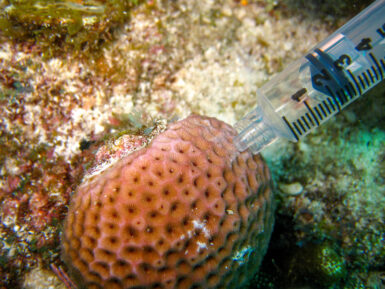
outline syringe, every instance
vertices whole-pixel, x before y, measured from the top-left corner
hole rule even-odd
[[[314,47],[302,58],[293,63],[257,90],[257,106],[242,119],[234,125],[239,134],[234,139],[234,143],[240,151],[250,148],[253,153],[257,153],[280,137],[286,138],[292,141],[297,141],[379,83],[385,78],[385,0],[377,0],[326,39]]]

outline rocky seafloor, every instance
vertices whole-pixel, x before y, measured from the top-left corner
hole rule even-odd
[[[116,139],[123,133],[147,136],[162,123],[180,119],[194,113],[215,117],[232,125],[256,104],[254,95],[257,88],[366,6],[369,2],[329,1],[186,1],[126,1],[127,6],[114,5],[120,1],[81,1],[75,6],[72,1],[57,1],[55,6],[47,1],[33,1],[23,15],[23,1],[2,1],[0,20],[0,242],[0,288],[66,288],[54,272],[56,268],[66,269],[60,258],[60,234],[70,198],[85,173],[93,164],[94,148],[108,139]],[[269,250],[251,288],[385,288],[385,226],[383,222],[385,213],[385,89],[383,83],[298,143],[277,142],[263,152],[275,179],[277,204],[276,223]]]

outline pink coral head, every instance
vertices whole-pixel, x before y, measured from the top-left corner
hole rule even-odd
[[[266,250],[273,223],[273,209],[271,181],[268,169],[259,154],[254,156],[247,151],[238,153],[232,141],[236,133],[233,128],[217,119],[193,115],[184,120],[174,123],[152,140],[149,145],[124,157],[103,171],[86,179],[79,187],[71,202],[63,233],[63,258],[77,281],[89,288],[242,288],[255,274]]]

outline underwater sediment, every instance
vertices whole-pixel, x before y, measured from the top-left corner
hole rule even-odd
[[[52,270],[52,265],[68,270],[60,256],[60,236],[70,200],[87,171],[94,166],[98,148],[107,143],[107,152],[101,155],[116,154],[110,148],[123,146],[134,139],[139,143],[159,128],[159,119],[166,123],[185,118],[192,113],[210,116],[232,124],[244,115],[255,104],[254,91],[276,73],[364,7],[347,7],[348,0],[334,6],[328,1],[307,1],[305,6],[299,1],[151,1],[66,1],[58,1],[64,13],[61,22],[38,16],[38,11],[48,11],[49,1],[31,1],[30,16],[17,15],[14,9],[24,1],[3,1],[1,5],[0,26],[17,30],[13,37],[2,31],[0,35],[0,168],[0,287],[13,288],[64,287]],[[268,253],[257,280],[250,283],[255,287],[264,278],[274,289],[284,284],[313,286],[311,278],[329,272],[334,284],[323,284],[319,279],[314,286],[344,288],[376,288],[383,280],[384,257],[383,244],[385,228],[383,224],[384,172],[384,89],[379,87],[298,143],[278,143],[263,153],[277,186],[276,200],[278,204],[276,227]],[[306,252],[313,256],[325,256],[339,266],[327,268],[341,268],[333,272],[324,270],[316,257],[306,271],[298,265]],[[94,14],[106,2],[125,2],[124,14],[104,18]],[[271,263],[291,269],[292,274],[283,274],[270,268]],[[65,11],[75,6],[76,18],[71,24],[71,14]],[[280,252],[290,252],[287,258],[278,258]],[[75,29],[67,39],[68,29]],[[130,134],[133,138],[119,138]]]

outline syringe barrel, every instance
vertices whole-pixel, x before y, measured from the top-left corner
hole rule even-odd
[[[304,57],[291,64],[283,71],[274,77],[257,91],[257,107],[234,125],[240,134],[233,140],[241,152],[248,147],[255,153],[259,151],[280,137],[286,138],[293,141],[297,141],[383,80],[385,75],[385,0],[378,0],[308,52]]]

